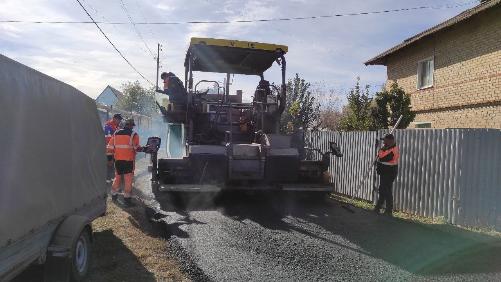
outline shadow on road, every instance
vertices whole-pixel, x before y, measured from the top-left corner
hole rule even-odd
[[[326,208],[306,206],[296,211],[292,215],[320,226],[332,233],[340,235],[360,247],[371,256],[382,259],[410,272],[423,275],[434,274],[452,274],[501,272],[501,259],[498,254],[501,250],[501,239],[472,232],[449,226],[431,226],[383,216],[359,209],[354,213],[349,213],[340,208],[340,203],[333,201]]]
[[[216,210],[226,216],[239,221],[250,220],[268,229],[298,232],[359,253],[384,260],[405,270],[417,274],[424,275],[501,272],[501,240],[498,238],[468,231],[450,226],[421,224],[374,214],[366,210],[358,209],[351,213],[342,208],[340,203],[331,199],[320,201],[314,201],[309,198],[286,195],[232,194],[199,194],[188,196],[181,194],[165,194],[159,197],[162,210],[176,213],[180,217],[171,224],[170,232],[174,235],[185,238],[189,235],[178,227],[191,224],[204,224],[190,218],[189,212],[200,210]],[[359,247],[355,248],[344,245],[290,223],[286,218],[309,224],[317,225],[329,233],[341,236]]]
[[[380,258],[412,273],[425,275],[432,274],[489,273],[501,271],[501,259],[498,255],[501,250],[501,239],[468,231],[454,227],[422,224],[378,215],[366,210],[357,209],[355,213],[349,213],[340,208],[340,203],[331,200],[325,208],[316,206],[306,206],[302,209],[294,210],[293,216],[316,224],[333,233],[338,234],[359,246],[373,257]]]

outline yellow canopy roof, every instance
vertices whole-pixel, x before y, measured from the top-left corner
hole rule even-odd
[[[288,51],[288,47],[284,45],[280,45],[264,43],[245,41],[221,39],[207,38],[192,38],[190,44],[185,61],[187,67],[190,56],[193,60],[192,67],[193,71],[212,72],[242,74],[259,75],[271,67],[274,61]]]

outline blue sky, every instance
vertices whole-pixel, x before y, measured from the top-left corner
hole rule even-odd
[[[258,23],[158,25],[152,26],[137,26],[150,49],[156,53],[156,43],[164,45],[160,56],[163,70],[173,71],[183,78],[184,70],[183,61],[191,36],[226,38],[282,44],[290,46],[287,56],[288,78],[298,73],[308,81],[332,89],[340,96],[353,85],[356,77],[360,76],[363,84],[370,84],[375,89],[380,88],[386,77],[386,68],[379,66],[364,66],[363,62],[419,32],[451,17],[475,5],[471,0],[370,0],[334,1],[306,0],[255,0],[251,1],[229,0],[222,1],[210,0],[191,1],[177,0],[81,0],[83,4],[97,21],[118,21],[127,22],[128,18],[121,5],[122,1],[134,21],[141,22],[212,20],[239,20],[324,15],[426,6],[442,7],[448,5],[466,4],[460,7],[445,9],[427,9],[385,14],[293,21]],[[92,24],[58,24],[0,23],[0,53],[74,86],[92,97],[96,97],[108,84],[120,89],[122,82],[138,80],[148,86],[118,55]],[[0,5],[0,20],[43,20],[88,21],[87,17],[76,1],[60,0],[1,0]],[[155,81],[155,61],[131,25],[103,25],[102,28],[121,51],[149,80]],[[243,89],[245,96],[249,97],[259,78],[234,76],[232,89]],[[266,76],[270,81],[279,81],[279,69],[276,65]],[[212,78],[222,81],[225,75],[197,74],[196,79]]]

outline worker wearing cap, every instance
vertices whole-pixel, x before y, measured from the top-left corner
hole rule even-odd
[[[383,139],[383,147],[378,151],[377,166],[377,172],[380,176],[379,195],[377,203],[376,202],[375,212],[379,213],[382,206],[385,202],[385,214],[391,216],[393,209],[393,199],[392,186],[398,171],[398,161],[400,156],[399,149],[392,134],[387,134]]]
[[[165,72],[164,71],[161,75],[161,79],[163,80],[163,85],[164,93],[167,93],[169,86],[169,78],[172,76],[174,76],[174,74],[170,72],[169,73]]]
[[[164,88],[163,93],[168,95],[171,102],[185,104],[187,98],[186,91],[181,80],[172,72],[164,72],[161,74],[161,78],[163,81]]]
[[[115,177],[112,186],[111,194],[113,201],[117,199],[119,189],[121,182],[122,175],[124,179],[124,200],[125,204],[130,205],[131,203],[132,189],[133,176],[134,178],[135,160],[136,152],[140,152],[144,150],[139,144],[139,135],[133,131],[135,124],[133,119],[127,119],[124,124],[124,128],[116,131],[109,141],[107,148],[110,152],[113,152],[115,163]]]
[[[121,122],[123,118],[122,118],[121,114],[117,113],[118,114],[114,114],[112,119],[111,119],[106,122],[104,127],[105,139],[106,144],[108,144],[114,133],[118,130],[120,123]],[[111,183],[114,177],[113,172],[114,171],[113,166],[113,154],[109,152],[107,152],[108,169],[107,182]]]

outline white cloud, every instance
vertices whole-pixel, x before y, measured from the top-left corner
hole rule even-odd
[[[137,26],[150,48],[155,52],[157,41],[163,44],[162,69],[172,71],[182,77],[184,73],[184,57],[191,36],[227,38],[283,44],[290,46],[287,56],[289,78],[298,72],[309,81],[315,82],[322,81],[334,89],[347,89],[352,86],[357,76],[361,76],[363,84],[381,85],[385,81],[386,72],[384,67],[364,67],[364,61],[408,37],[459,12],[463,8],[443,10],[425,10],[389,14],[299,21],[283,21],[262,23],[200,24]],[[8,24],[0,24],[0,52],[12,58],[75,86],[95,98],[108,83],[118,88],[126,80],[138,80],[146,86],[144,82],[118,55],[93,25]],[[393,8],[448,4],[453,1],[413,0],[403,1],[389,0],[359,1],[283,0],[279,1],[263,0],[190,1],[178,0],[123,0],[135,21],[170,22],[201,20],[238,20],[323,15],[362,11],[372,11]],[[27,20],[88,20],[87,16],[75,1],[57,0],[2,0],[0,4],[0,19]],[[115,26],[102,24],[103,30],[138,70],[151,80],[155,81],[155,62],[130,25]],[[129,21],[117,1],[81,0],[97,21]],[[233,89],[243,89],[249,97],[257,82],[257,78],[236,76]],[[266,77],[278,83],[280,77],[279,67],[275,67]],[[197,78],[211,77],[222,81],[224,75],[211,75],[197,74]]]

